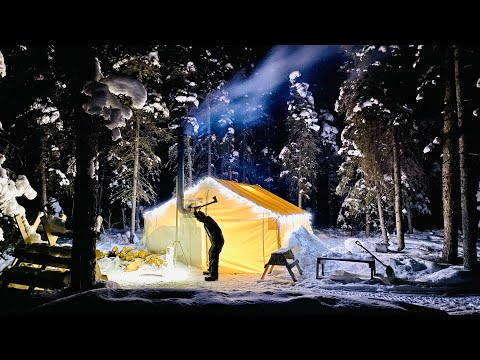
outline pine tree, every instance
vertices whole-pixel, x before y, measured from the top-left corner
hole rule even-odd
[[[226,164],[227,179],[233,173],[231,164],[223,163],[225,159],[231,157],[223,150],[234,152],[232,146],[235,140],[234,135],[225,137],[227,129],[231,133],[233,126],[233,118],[234,110],[229,107],[229,94],[226,88],[227,80],[233,73],[234,67],[231,62],[229,48],[224,46],[213,46],[207,49],[202,48],[199,52],[197,63],[198,75],[198,97],[202,103],[201,107],[195,114],[199,127],[198,131],[194,133],[193,141],[195,149],[194,168],[194,179],[197,180],[204,176],[220,176],[221,168]],[[219,148],[221,143],[224,149]]]
[[[457,262],[458,252],[458,241],[457,208],[455,202],[455,190],[458,179],[456,173],[458,162],[458,140],[456,136],[457,132],[457,122],[454,116],[455,99],[453,57],[453,52],[450,46],[445,47],[444,67],[445,85],[444,102],[443,133],[444,137],[443,148],[442,185],[442,190],[444,221],[444,231],[445,235],[442,256],[446,261],[453,263]]]
[[[288,134],[288,139],[287,144],[282,150],[279,156],[284,169],[281,176],[285,178],[289,188],[291,195],[296,194],[298,207],[302,207],[302,202],[303,198],[309,200],[312,192],[315,188],[315,183],[318,168],[317,159],[319,151],[319,133],[318,116],[314,108],[314,101],[312,95],[308,90],[309,85],[303,82],[299,82],[298,79],[301,75],[299,71],[294,71],[289,76],[291,84],[290,90],[291,100],[287,101],[288,111],[286,122]]]
[[[22,101],[17,102],[17,106],[12,107],[14,114],[5,125],[4,137],[12,144],[23,142],[29,144],[22,147],[21,155],[33,162],[35,166],[25,167],[23,162],[19,162],[20,167],[14,171],[27,172],[32,181],[32,186],[39,189],[37,210],[51,211],[46,208],[51,194],[62,203],[70,201],[73,191],[73,177],[69,170],[69,165],[73,158],[73,142],[70,115],[71,107],[66,111],[65,104],[68,96],[63,72],[58,67],[55,48],[50,45],[38,45],[26,47],[22,46],[16,47],[12,53],[12,59],[17,65],[11,67],[15,77],[9,85],[13,89],[19,89],[22,94]]]
[[[389,46],[366,46],[360,49],[347,49],[352,55],[352,60],[344,66],[351,74],[349,79],[342,85],[337,108],[346,115],[347,122],[351,124],[348,133],[355,145],[361,152],[359,159],[360,166],[372,188],[381,189],[386,175],[392,170],[393,174],[394,197],[398,250],[403,250],[404,244],[402,217],[403,210],[402,191],[402,177],[409,177],[404,169],[408,166],[401,164],[407,160],[405,154],[411,146],[406,139],[413,138],[414,127],[411,106],[411,97],[413,92],[409,90],[411,86],[412,75],[405,65],[412,56],[410,49],[393,45]]]
[[[2,166],[6,159],[4,155],[0,153],[0,216],[15,217],[13,216],[20,215],[25,217],[25,208],[17,203],[16,197],[24,196],[30,200],[36,197],[37,193],[30,185],[27,178],[23,175],[17,176],[15,181],[10,177],[10,172]],[[2,53],[0,50],[0,79],[6,76],[6,67],[4,58]],[[27,227],[27,233],[31,239],[30,241],[35,242],[40,241],[40,236],[31,228]],[[3,228],[0,226],[0,243],[5,241]],[[0,246],[3,253],[5,246]],[[0,131],[4,130],[0,123]]]
[[[469,136],[474,133],[472,126],[473,122],[469,121],[469,114],[477,115],[475,95],[475,82],[462,81],[479,73],[478,62],[479,55],[474,46],[466,46],[462,50],[458,45],[450,46],[429,45],[418,47],[417,60],[414,65],[419,73],[420,84],[417,99],[425,109],[430,105],[427,112],[435,111],[442,114],[442,121],[436,121],[430,118],[422,119],[422,123],[430,126],[429,130],[432,135],[427,146],[422,151],[426,154],[432,154],[431,159],[435,156],[441,156],[441,172],[443,212],[445,235],[442,256],[446,261],[456,263],[458,256],[458,236],[457,231],[461,217],[462,224],[464,259],[464,269],[471,270],[471,262],[468,258],[472,256],[476,258],[475,242],[476,232],[474,221],[478,216],[473,203],[473,191],[470,179],[479,177],[478,173],[469,163],[476,158],[468,155],[478,152],[469,140]],[[457,211],[461,207],[461,214]]]
[[[157,198],[153,186],[158,182],[161,163],[161,159],[155,152],[157,145],[161,139],[168,135],[166,128],[166,120],[169,114],[165,104],[160,95],[152,88],[149,93],[150,99],[143,109],[133,110],[134,121],[128,124],[122,135],[122,140],[116,144],[108,156],[108,160],[114,160],[114,176],[110,184],[111,192],[111,202],[120,201],[122,208],[128,205],[131,209],[130,234],[130,242],[133,243],[135,230],[139,225],[139,201],[150,204]],[[113,67],[125,74],[134,76],[140,81],[151,86],[161,81],[161,65],[158,58],[158,51],[152,51],[145,55],[129,55],[115,63]]]
[[[72,79],[72,91],[85,94],[86,98],[78,97],[76,111],[76,139],[75,144],[76,172],[75,183],[73,225],[74,233],[72,255],[72,274],[71,289],[76,292],[91,289],[95,281],[95,250],[96,238],[95,227],[97,218],[98,200],[97,176],[98,164],[97,153],[99,128],[100,124],[99,117],[104,118],[103,122],[112,132],[112,139],[116,142],[121,136],[120,128],[125,125],[125,121],[131,118],[133,114],[131,109],[121,103],[117,96],[126,96],[132,98],[131,106],[138,109],[143,107],[147,96],[145,88],[135,79],[116,74],[103,76],[98,59],[94,59],[94,50],[87,46],[68,49],[66,56],[71,62],[70,75]],[[77,60],[81,65],[78,70],[73,64],[73,59]]]
[[[463,48],[457,44],[453,47],[454,53],[454,65],[455,85],[459,138],[460,185],[461,201],[461,206],[464,258],[463,262],[465,270],[475,270],[477,260],[475,222],[474,221],[475,209],[472,184],[472,178],[470,152],[470,141],[467,130],[468,124],[471,120],[467,120],[466,113],[464,110],[463,80],[462,76],[463,58]]]
[[[325,197],[328,213],[326,217],[329,225],[335,225],[334,213],[335,214],[334,204],[336,201],[336,187],[339,181],[337,171],[340,165],[341,161],[338,151],[337,138],[338,130],[337,125],[333,116],[327,109],[319,109],[318,111],[319,119],[322,125],[322,131],[320,137],[320,149],[318,158],[319,168],[319,175],[326,185],[323,190]],[[315,206],[312,213],[317,213]]]
[[[166,89],[166,100],[170,116],[169,128],[171,131],[171,138],[177,140],[178,132],[182,132],[185,144],[185,153],[186,161],[182,162],[186,168],[186,185],[190,187],[193,183],[193,160],[195,156],[194,149],[191,142],[191,138],[198,130],[198,122],[194,114],[199,105],[198,95],[196,91],[197,87],[196,76],[197,69],[192,59],[191,47],[185,46],[178,46],[169,50],[174,52],[176,61],[169,60],[166,64],[166,76],[164,85]],[[169,159],[165,166],[173,170],[177,170],[177,144],[173,143],[168,150]]]
[[[47,213],[51,212],[48,193],[49,188],[57,198],[61,193],[67,196],[71,193],[72,178],[68,175],[68,163],[61,160],[70,157],[72,150],[70,143],[67,141],[68,137],[65,133],[63,122],[60,116],[59,110],[54,105],[49,96],[45,99],[37,98],[25,116],[33,115],[35,123],[34,127],[39,128],[40,136],[40,160],[37,168],[41,178],[41,198],[42,210]]]

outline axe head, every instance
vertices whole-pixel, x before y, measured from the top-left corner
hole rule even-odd
[[[217,196],[213,196],[213,200],[214,202],[218,202],[218,201],[216,197]]]

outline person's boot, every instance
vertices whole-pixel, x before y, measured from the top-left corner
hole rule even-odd
[[[208,267],[204,272],[203,270],[203,275],[211,275],[211,270],[212,268],[210,262]]]
[[[209,276],[205,277],[205,281],[214,281],[218,280],[218,269],[213,268],[213,270]]]

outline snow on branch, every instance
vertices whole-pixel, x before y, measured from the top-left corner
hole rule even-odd
[[[102,116],[107,121],[106,125],[112,132],[112,139],[115,141],[121,138],[121,133],[119,128],[126,125],[125,121],[132,117],[132,110],[127,106],[123,105],[115,95],[124,95],[132,98],[132,106],[137,109],[141,109],[145,105],[147,98],[147,93],[145,87],[137,80],[133,78],[121,75],[110,75],[104,78],[97,58],[96,61],[96,73],[95,80],[86,82],[82,92],[91,97],[83,106],[84,111],[89,114]]]
[[[297,78],[301,76],[301,73],[297,70],[298,71],[293,71],[291,74],[290,72],[289,79],[293,86],[294,83],[295,85],[296,79]]]
[[[5,156],[0,153],[0,216],[6,216],[13,217],[17,215],[25,215],[25,208],[18,204],[16,198],[23,196],[30,200],[36,197],[37,193],[30,185],[28,179],[23,175],[19,175],[15,182],[8,176],[7,170],[2,167],[2,165],[5,161]],[[0,241],[4,241],[3,235],[3,231],[0,227]]]
[[[6,66],[5,64],[3,55],[1,51],[0,52],[0,78],[5,77],[6,75]]]
[[[137,109],[143,108],[147,99],[147,93],[145,88],[142,83],[135,79],[127,76],[119,75],[113,74],[115,75],[110,75],[105,78],[99,80],[99,82],[107,85],[111,93],[117,95],[121,94],[132,98],[132,106]]]
[[[431,152],[434,149],[435,145],[440,145],[441,143],[441,139],[439,137],[435,137],[435,139],[424,148],[423,151],[424,154]]]
[[[40,98],[37,98],[34,103],[30,106],[30,110],[38,110],[42,115],[36,118],[36,120],[39,125],[44,125],[56,122],[60,117],[60,113],[56,107],[52,103],[51,99],[47,98],[45,101]],[[60,121],[57,125],[58,129],[63,129],[63,125]]]

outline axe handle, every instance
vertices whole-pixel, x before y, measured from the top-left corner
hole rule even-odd
[[[214,201],[216,200],[212,201],[208,203],[198,206],[191,207],[194,209],[197,209],[208,205],[214,203],[218,202],[219,201]]]

